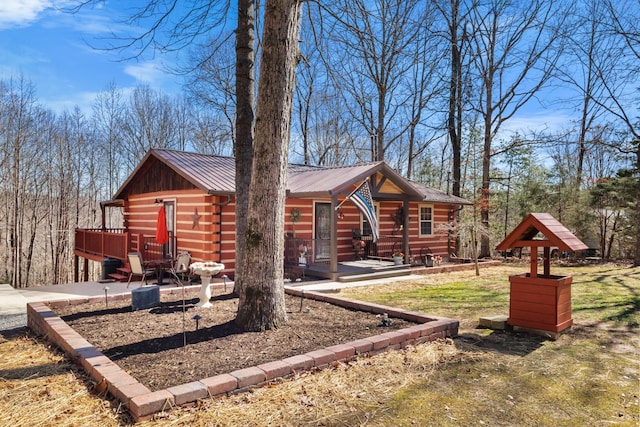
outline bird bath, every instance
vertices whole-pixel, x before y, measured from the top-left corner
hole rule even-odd
[[[211,294],[210,285],[211,277],[216,275],[224,269],[224,264],[213,262],[194,262],[189,267],[192,273],[201,276],[201,288],[199,294],[199,301],[196,305],[196,307],[211,307],[212,305],[210,302]]]

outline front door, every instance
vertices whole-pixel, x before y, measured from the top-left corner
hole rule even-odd
[[[175,201],[164,201],[163,205],[165,209],[166,214],[167,228],[169,235],[169,240],[168,244],[164,245],[163,250],[163,257],[166,258],[172,258],[172,259],[176,257],[176,250],[175,246],[176,242],[175,235]]]
[[[331,203],[317,202],[314,207],[314,230],[315,252],[315,259],[319,261],[327,261],[330,259],[331,225]]]

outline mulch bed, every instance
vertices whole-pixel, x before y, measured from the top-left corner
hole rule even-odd
[[[55,308],[56,313],[99,350],[142,383],[154,391],[253,366],[272,361],[414,325],[401,319],[392,319],[390,327],[381,326],[382,320],[379,315],[342,308],[328,303],[286,295],[288,322],[284,327],[269,331],[245,333],[234,324],[238,301],[236,297],[212,287],[212,308],[195,308],[198,298],[188,292],[184,304],[180,295],[161,295],[161,305],[150,309],[132,311],[130,300],[110,301],[107,307],[104,303],[73,305]],[[197,323],[193,318],[196,314],[201,317]]]

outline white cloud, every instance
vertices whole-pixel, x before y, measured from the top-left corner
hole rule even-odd
[[[46,98],[40,99],[45,107],[59,114],[66,110],[70,112],[74,110],[77,107],[86,114],[90,114],[92,110],[92,105],[97,95],[97,92],[78,92],[76,93],[72,93],[61,98],[51,98],[53,99]]]
[[[152,61],[147,61],[129,65],[124,68],[124,72],[137,80],[138,82],[148,84],[151,86],[162,86],[164,82],[170,80],[169,75],[163,70],[163,66],[161,63]]]
[[[37,19],[39,14],[48,8],[52,7],[53,5],[51,0],[3,0],[0,3],[0,28],[8,28],[14,26],[23,26],[28,24]]]
[[[538,112],[533,112],[529,114],[524,113],[513,117],[505,122],[501,128],[498,136],[507,139],[516,133],[522,135],[528,135],[532,133],[558,133],[574,127],[574,118],[564,111],[551,111],[545,110]]]

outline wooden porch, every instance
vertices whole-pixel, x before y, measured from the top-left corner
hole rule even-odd
[[[409,275],[411,274],[411,266],[407,264],[396,265],[390,261],[375,259],[366,259],[360,260],[338,262],[338,272],[332,272],[328,263],[322,263],[312,264],[303,268],[302,272],[306,276],[318,277],[340,282],[348,282]]]
[[[368,278],[408,275],[412,264],[425,265],[431,250],[425,246],[412,250],[410,245],[402,265],[394,265],[392,258],[393,253],[400,251],[403,246],[402,236],[381,236],[376,243],[371,242],[370,236],[361,236],[351,241],[353,257],[351,260],[343,260],[338,263],[337,269],[331,269],[329,245],[331,241],[321,241],[314,239],[304,239],[288,236],[285,240],[285,277],[294,278],[308,276],[343,281],[364,280]],[[170,242],[164,246],[156,243],[155,236],[151,236],[129,232],[125,229],[75,229],[74,261],[74,281],[80,282],[80,257],[84,263],[82,281],[88,281],[88,260],[101,262],[106,259],[119,260],[126,270],[128,252],[140,252],[144,260],[159,259],[169,259],[178,252],[177,239],[170,232]]]
[[[124,267],[127,263],[127,252],[140,252],[144,260],[173,258],[172,254],[177,254],[176,238],[170,233],[169,244],[159,245],[155,240],[155,236],[149,236],[129,232],[125,229],[83,229],[77,228],[75,232],[74,249],[74,282],[80,282],[79,258],[83,258],[83,282],[88,281],[88,260],[100,262],[106,259],[119,260]]]
[[[416,247],[414,251],[408,244],[409,251],[405,254],[402,249],[404,245],[402,236],[380,236],[376,242],[372,241],[371,236],[363,236],[355,232],[351,241],[352,258],[348,260],[342,259],[337,264],[337,268],[332,269],[329,250],[330,240],[324,240],[301,238],[289,235],[285,239],[285,277],[294,280],[298,278],[309,276],[344,282],[406,275],[411,274],[410,266],[415,265],[427,265],[432,254],[431,249],[427,246]],[[393,260],[393,255],[398,252],[403,253],[403,263],[397,266]]]

